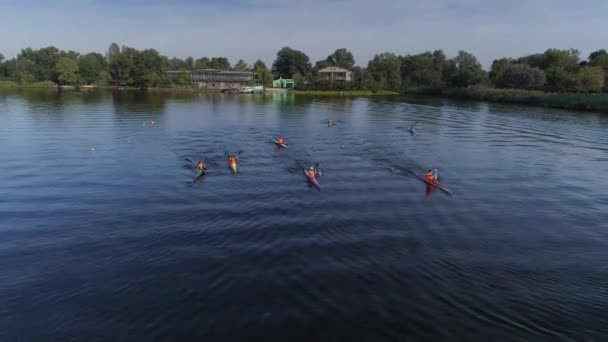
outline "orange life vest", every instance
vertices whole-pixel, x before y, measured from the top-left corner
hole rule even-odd
[[[310,170],[308,171],[308,175],[310,178],[314,178],[316,175],[316,174],[315,170]]]
[[[205,167],[203,163],[201,162],[199,162],[196,167],[197,170],[202,171],[203,171]]]
[[[278,143],[280,144],[284,144],[284,140],[281,136],[279,139],[278,137]]]
[[[428,172],[430,173],[427,173],[427,180],[433,182],[435,181],[435,177],[433,173],[432,172]]]

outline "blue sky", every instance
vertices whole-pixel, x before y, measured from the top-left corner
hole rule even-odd
[[[24,47],[38,48],[51,45],[83,52],[95,51],[102,52],[113,42],[138,48],[155,48],[165,55],[182,57],[227,56],[234,64],[240,57],[251,63],[259,58],[270,64],[280,47],[289,46],[306,52],[313,62],[326,57],[337,48],[344,47],[352,51],[358,64],[365,65],[374,54],[386,51],[402,54],[415,53],[441,48],[451,57],[460,49],[474,53],[486,68],[497,57],[523,55],[543,51],[548,48],[578,48],[585,58],[592,50],[608,47],[608,1],[602,0],[511,0],[507,1],[481,0],[302,0],[229,0],[207,1],[177,0],[54,0],[50,1],[0,0],[0,53],[12,58]]]

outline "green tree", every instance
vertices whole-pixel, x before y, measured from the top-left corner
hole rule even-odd
[[[297,73],[301,75],[306,75],[310,72],[312,67],[308,56],[301,51],[292,49],[288,47],[284,47],[278,51],[277,56],[273,64],[272,69],[273,74],[278,77],[291,78]]]
[[[600,49],[602,50],[598,50],[591,53],[588,59],[589,61],[589,65],[602,67],[604,70],[608,72],[608,52],[604,49]]]
[[[357,90],[361,90],[363,85],[363,81],[365,73],[365,70],[360,67],[357,66],[352,69],[352,85],[353,89]]]
[[[205,57],[203,57],[195,60],[194,67],[196,69],[205,69],[210,67],[208,66],[210,61],[209,58]]]
[[[60,84],[77,84],[79,80],[78,67],[78,62],[74,59],[67,57],[61,57],[58,61],[56,67],[58,74],[58,80]]]
[[[332,54],[327,57],[324,62],[325,66],[332,66],[339,67],[350,70],[354,67],[355,61],[352,53],[344,48],[338,49]]]
[[[172,70],[188,70],[188,68],[184,60],[179,59],[179,58],[174,57],[169,60],[169,69]]]
[[[174,81],[174,84],[182,86],[190,85],[190,79],[188,73],[185,71],[181,71],[177,76]]]
[[[514,61],[514,63],[519,64],[527,64],[532,67],[536,67],[544,70],[546,67],[546,58],[545,54],[534,54],[522,57],[521,57]]]
[[[404,86],[425,87],[436,89],[441,89],[444,85],[442,77],[443,73],[443,68],[445,64],[445,55],[439,50],[433,53],[427,52],[421,54],[404,56],[402,59],[402,77]]]
[[[30,83],[36,80],[34,75],[35,69],[35,64],[31,60],[24,58],[19,58],[16,64],[15,73],[15,79],[20,82],[25,83]]]
[[[133,74],[134,60],[137,52],[135,49],[123,46],[118,53],[112,55],[109,59],[109,72],[115,82],[119,85],[129,85],[134,83]]]
[[[194,61],[193,57],[187,57],[184,61],[185,67],[189,70],[191,70],[194,66]]]
[[[551,91],[555,91],[562,92],[576,90],[578,81],[575,73],[570,72],[563,68],[558,66],[551,66],[544,70],[546,74],[547,84],[546,89]]]
[[[224,57],[214,57],[210,60],[209,64],[209,68],[223,70],[229,70],[230,68],[230,63],[228,59]]]
[[[512,59],[508,58],[502,58],[493,61],[489,75],[490,81],[497,87],[503,87],[500,83],[502,79],[504,73],[511,65],[515,63]],[[528,64],[524,63],[519,63],[522,64]]]
[[[97,85],[101,85],[104,86],[109,84],[110,83],[112,79],[110,74],[105,70],[101,70],[98,74],[95,82]]]
[[[0,53],[0,63],[2,63],[4,61],[5,57],[4,55]]]
[[[79,71],[82,81],[86,84],[99,83],[100,79],[100,73],[107,70],[107,66],[104,59],[102,55],[98,53],[90,53],[79,57],[78,60],[78,67]]]
[[[544,59],[542,69],[547,69],[551,67],[557,67],[569,72],[576,71],[578,68],[580,57],[579,59],[580,51],[573,49],[566,50],[554,49],[549,49],[544,52]]]
[[[239,71],[247,71],[249,68],[248,64],[242,59],[239,59],[237,63],[235,64],[234,69],[234,70]]]
[[[26,59],[34,64],[32,74],[34,78],[34,81],[45,81],[49,80],[54,81],[58,81],[58,75],[55,68],[60,57],[60,51],[56,48],[52,46],[44,48],[38,50],[34,50],[30,48],[22,49],[20,54],[17,56],[17,60]]]
[[[0,64],[0,78],[11,79],[15,78],[17,62],[17,60],[13,58],[14,59],[7,60]]]
[[[299,90],[305,90],[306,88],[306,80],[304,76],[299,73],[297,73],[293,75],[294,87]]]
[[[159,53],[153,49],[147,49],[142,51],[135,51],[133,58],[133,66],[131,69],[131,77],[135,85],[141,87],[152,87],[156,86],[156,81],[162,72],[162,59]]]
[[[496,82],[499,87],[525,89],[538,89],[545,85],[546,79],[545,73],[537,67],[531,67],[526,64],[522,63],[520,64],[511,64],[507,65],[501,76]]]
[[[577,74],[578,90],[582,92],[599,92],[603,89],[605,82],[605,73],[603,68],[599,66],[585,66],[580,69]]]
[[[375,55],[373,59],[368,62],[367,72],[368,72],[375,82],[374,87],[382,87],[378,90],[388,90],[399,91],[401,86],[401,62],[399,57],[392,53],[387,52],[381,54]]]
[[[113,58],[120,54],[120,48],[115,42],[111,43],[106,54],[106,62],[109,64],[111,64]]]
[[[459,51],[458,55],[453,60],[453,74],[451,75],[450,84],[456,87],[467,87],[480,84],[483,80],[485,75],[480,63],[477,61],[476,57],[471,54],[464,51]]]
[[[255,74],[256,79],[259,84],[261,84],[266,87],[272,87],[272,84],[273,78],[272,74],[265,64],[260,60],[257,60],[254,65],[253,70]]]

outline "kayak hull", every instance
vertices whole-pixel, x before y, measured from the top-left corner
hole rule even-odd
[[[413,175],[420,180],[430,185],[439,189],[452,196],[454,196],[454,194],[446,187],[441,182],[437,181],[432,182],[427,179],[423,175],[412,170],[407,170]]]
[[[289,147],[285,144],[281,144],[275,139],[271,139],[277,146],[288,149]]]
[[[304,174],[308,181],[310,183],[318,189],[320,189],[320,185],[316,177],[310,177],[308,174],[307,169],[304,168],[303,170]]]
[[[236,163],[232,163],[231,165],[230,163],[230,169],[235,173],[236,173],[238,168]]]

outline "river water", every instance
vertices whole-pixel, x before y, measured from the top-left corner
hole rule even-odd
[[[604,340],[608,334],[608,115],[496,104],[456,102],[435,99],[294,97],[290,95],[146,94],[135,92],[56,93],[47,91],[0,92],[0,340],[273,340],[344,341],[417,340]],[[454,196],[428,188],[407,170],[435,168]],[[308,185],[301,169],[316,162],[321,166],[320,191]],[[209,174],[193,183],[195,172],[187,159],[207,159]],[[228,168],[225,153],[241,151],[237,175]],[[269,139],[282,133],[290,149],[278,149]],[[322,122],[329,118],[339,120],[333,128]],[[416,135],[407,128],[418,120]]]

